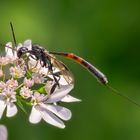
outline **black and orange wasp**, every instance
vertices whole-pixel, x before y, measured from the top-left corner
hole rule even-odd
[[[72,53],[56,52],[47,51],[45,48],[37,44],[32,44],[32,48],[30,50],[24,46],[18,49],[17,51],[17,55],[19,58],[23,55],[27,53],[29,53],[32,58],[36,60],[39,60],[42,67],[47,67],[49,72],[50,72],[54,79],[55,83],[55,85],[53,91],[55,90],[56,86],[59,86],[60,75],[62,75],[68,84],[74,84],[74,80],[73,75],[66,65],[55,57],[54,55],[57,55],[65,57],[71,59],[80,64],[94,76],[97,80],[108,88],[112,91],[112,93],[116,94],[126,99],[136,105],[140,107],[140,104],[137,103],[127,96],[122,94],[110,86],[109,86],[107,78],[102,72],[90,63],[82,58]],[[14,32],[12,23],[10,23],[11,28],[14,41],[15,45],[16,47],[17,45]],[[53,68],[54,67],[58,69],[59,69],[59,73],[54,73]]]

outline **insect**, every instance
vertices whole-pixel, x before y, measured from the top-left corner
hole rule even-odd
[[[57,59],[46,50],[42,47],[38,45],[32,44],[32,48],[33,49],[29,50],[25,47],[21,47],[18,51],[17,49],[17,55],[20,59],[24,54],[29,53],[29,57],[38,61],[40,61],[41,66],[44,67],[48,68],[48,72],[52,75],[55,81],[56,85],[60,86],[59,85],[60,75],[64,75],[63,76],[67,82],[68,84],[72,84],[74,82],[74,78],[73,78],[72,74],[65,64],[60,61]],[[53,68],[55,68],[59,69],[59,73],[55,73]]]
[[[54,55],[58,55],[71,59],[80,64],[94,76],[97,80],[108,88],[112,91],[112,93],[116,94],[126,99],[136,105],[140,107],[140,104],[137,103],[130,98],[122,94],[110,86],[108,83],[107,77],[99,70],[94,66],[82,58],[72,53],[54,52],[48,51],[44,48],[41,46],[37,44],[32,44],[31,50],[25,47],[21,47],[21,48],[17,50],[17,55],[19,58],[23,55],[27,53],[29,53],[29,56],[36,60],[39,60],[42,67],[47,67],[49,72],[50,72],[54,79],[55,83],[55,85],[53,91],[54,91],[56,86],[59,86],[60,75],[62,75],[69,85],[74,83],[74,79],[72,74],[71,72],[66,65],[55,57]],[[15,45],[16,47],[16,41],[14,32],[13,28],[12,23],[10,23],[12,31],[12,33]],[[59,73],[54,73],[53,68],[54,67],[58,69],[59,69]]]
[[[71,53],[66,53],[54,52],[50,52],[46,50],[42,47],[36,44],[33,44],[31,50],[27,50],[27,48],[23,47],[20,48],[17,52],[18,57],[20,58],[23,54],[28,53],[29,53],[32,58],[36,60],[40,60],[42,67],[48,67],[48,69],[54,77],[59,75],[54,75],[52,67],[56,67],[61,70],[62,75],[64,75],[64,77],[68,83],[71,83],[73,78],[70,71],[69,70],[66,65],[59,60],[54,57],[53,55],[58,55],[63,56],[67,58],[69,58],[77,62],[83,66],[97,78],[101,83],[106,84],[108,83],[106,76],[100,71],[95,67],[88,62],[82,58]],[[54,81],[58,82],[57,80]]]

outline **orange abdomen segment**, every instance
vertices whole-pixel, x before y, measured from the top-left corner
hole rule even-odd
[[[80,64],[90,72],[92,73],[90,74],[92,74],[102,83],[106,85],[108,82],[108,81],[105,75],[99,70],[91,64],[82,58],[78,56],[76,56],[76,55],[72,53],[68,53],[54,52],[49,52],[52,54],[60,55],[66,57],[75,61]]]

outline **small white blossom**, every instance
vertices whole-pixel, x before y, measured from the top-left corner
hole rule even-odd
[[[36,60],[31,57],[29,57],[28,66],[31,71],[35,73],[43,74],[44,73],[40,73],[40,69],[41,71],[43,67],[41,66],[40,61]]]
[[[6,84],[2,81],[0,81],[0,91],[1,93],[3,89],[4,90],[6,88]]]
[[[10,42],[5,45],[5,50],[6,54],[4,57],[0,57],[0,67],[1,65],[0,73],[0,77],[2,77],[0,83],[0,119],[1,119],[5,109],[6,111],[6,116],[9,117],[15,116],[18,110],[15,104],[17,102],[20,107],[24,110],[24,106],[22,105],[22,101],[28,105],[32,105],[31,114],[30,112],[29,121],[32,123],[39,123],[42,119],[46,122],[57,127],[61,128],[65,128],[65,125],[63,121],[67,121],[71,118],[72,114],[70,110],[64,107],[59,105],[60,102],[77,102],[82,101],[68,94],[74,87],[73,79],[72,75],[68,76],[63,75],[62,70],[58,69],[59,64],[52,62],[56,60],[51,58],[52,68],[52,72],[48,71],[48,67],[43,66],[43,60],[36,60],[36,55],[30,53],[30,50],[32,50],[32,40],[26,40],[23,44],[19,43],[18,46],[12,47],[12,43]],[[17,55],[18,50],[22,47],[25,47],[21,49],[26,51],[22,53],[24,57],[19,58]],[[57,78],[59,86],[55,84]],[[0,130],[0,140],[2,139],[1,134],[1,127]],[[8,74],[10,71],[10,75]],[[56,79],[54,79],[54,75],[55,77]],[[59,74],[57,75],[54,74]]]
[[[18,81],[13,79],[11,79],[6,82],[6,87],[15,89],[18,85]]]
[[[5,65],[9,64],[9,61],[8,57],[0,57],[0,65]]]
[[[10,42],[8,42],[5,46],[6,58],[8,59],[9,63],[14,63],[15,62],[17,58],[17,54],[16,50],[12,48],[12,43]]]
[[[24,86],[28,87],[29,88],[33,86],[34,84],[34,80],[30,79],[27,79],[25,76],[24,81]]]
[[[44,102],[44,99],[45,101],[48,97],[43,94],[38,93],[40,92],[35,92],[33,96],[32,97],[32,101],[33,105],[35,105],[39,103]]]
[[[0,118],[1,118],[6,107],[7,107],[6,114],[7,117],[11,117],[15,115],[16,115],[17,111],[17,108],[15,104],[13,103],[16,102],[16,92],[9,88],[7,89],[5,89],[0,95]]]
[[[10,74],[13,76],[11,77],[18,78],[24,77],[24,76],[26,72],[27,71],[25,71],[19,67],[15,66],[16,67],[10,67]]]
[[[29,69],[30,69],[34,72],[38,72],[38,70],[36,66],[37,65],[37,61],[33,59],[34,60],[29,59],[28,64]]]
[[[16,62],[17,58],[13,57],[7,56],[8,63],[10,64],[14,64]]]
[[[42,74],[37,73],[33,73],[32,78],[35,84],[36,83],[43,83],[45,79],[44,78]]]
[[[20,91],[20,95],[24,98],[27,99],[31,97],[33,93],[34,92],[30,90],[32,89],[28,89],[30,88],[23,86],[25,87],[22,87]]]
[[[39,69],[39,73],[45,75],[47,75],[48,77],[49,71],[48,73],[48,68],[44,67],[42,67]]]
[[[73,87],[72,85],[68,85],[67,87],[63,88],[63,90],[61,89],[56,90],[53,94],[49,95],[45,95],[37,93],[34,93],[34,95],[32,99],[33,106],[32,109],[29,119],[30,122],[33,123],[39,123],[41,120],[42,119],[48,123],[57,127],[61,128],[65,128],[65,126],[62,120],[69,120],[71,118],[72,114],[70,110],[64,107],[57,105],[56,102],[59,102],[63,98],[71,91]]]
[[[16,52],[12,47],[12,42],[8,42],[5,46],[6,57],[12,57],[10,58],[14,57],[14,58],[18,56],[16,56]]]

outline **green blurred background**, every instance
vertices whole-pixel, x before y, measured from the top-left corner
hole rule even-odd
[[[0,42],[5,43],[12,40],[12,37],[9,22],[12,21],[15,29],[17,42],[22,42],[27,39],[32,39],[34,43],[39,43],[49,50],[53,51],[72,52],[83,57],[102,70],[107,76],[111,85],[116,88],[124,94],[129,96],[140,103],[140,32],[140,1],[138,0],[129,1],[123,0],[68,0],[34,0],[14,1],[0,0]],[[96,81],[89,73],[80,66],[72,61],[61,58],[60,59],[66,63],[74,74],[76,79],[75,88],[71,93],[71,94],[83,100],[81,103],[65,104],[65,106],[71,109],[73,113],[72,119],[66,123],[66,129],[62,130],[49,125],[42,121],[42,122],[36,125],[33,125],[28,122],[28,117],[21,110],[14,118],[8,118],[4,117],[0,122],[5,124],[9,130],[9,140],[80,140],[140,140],[140,108],[132,104],[121,97],[111,94],[111,91],[107,89]]]

